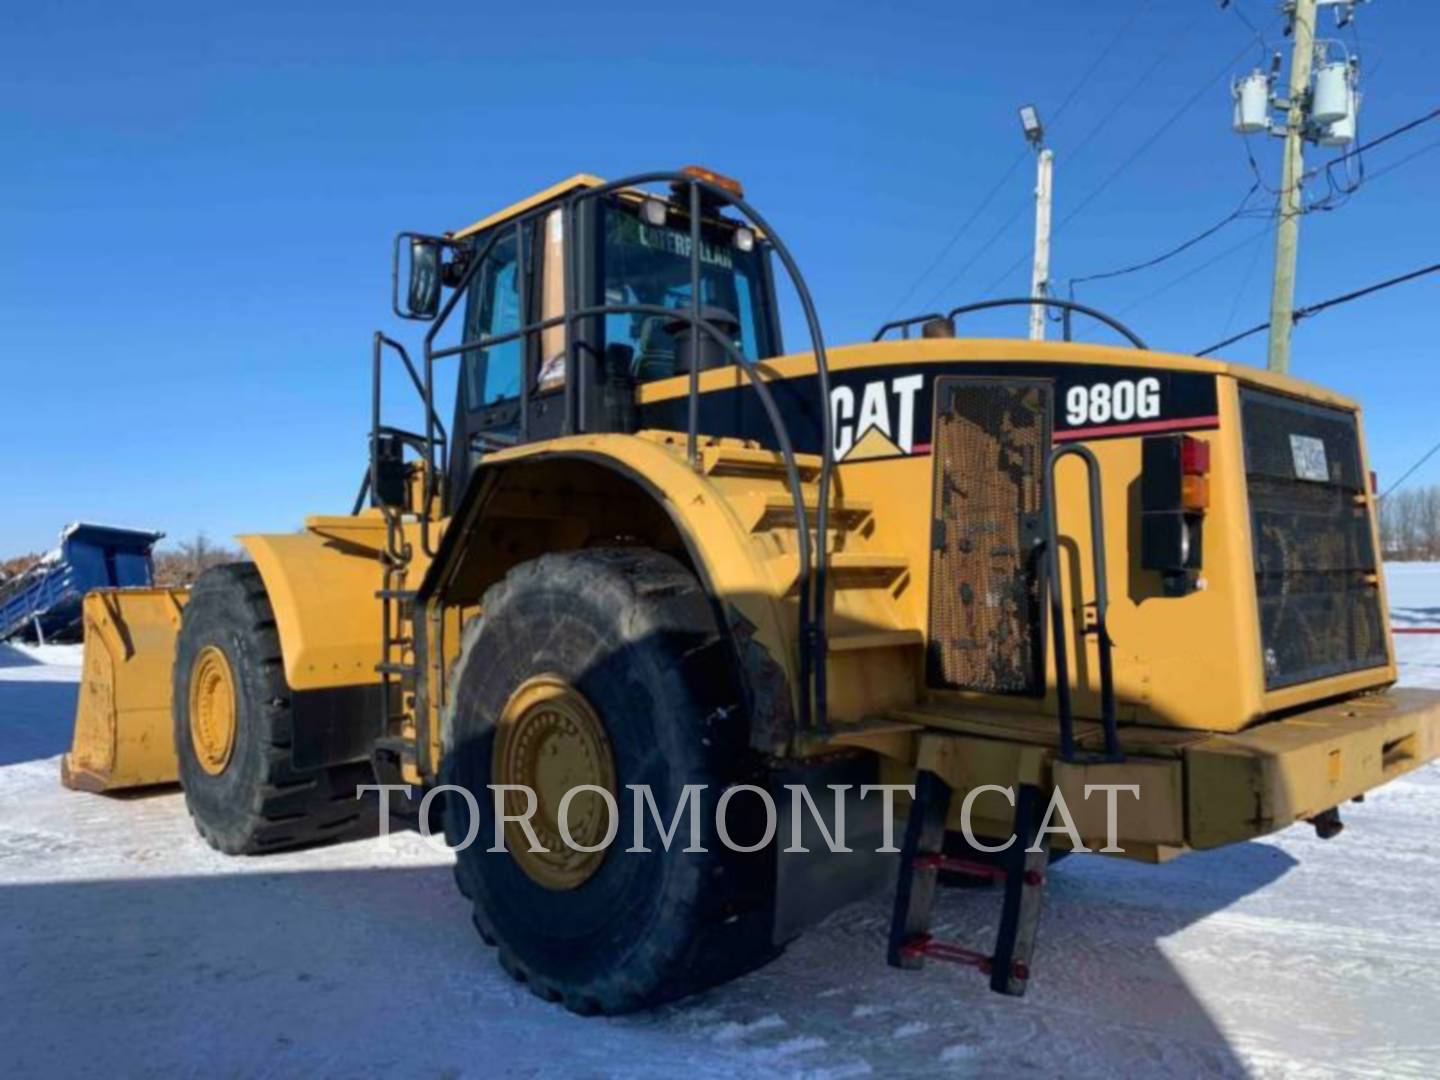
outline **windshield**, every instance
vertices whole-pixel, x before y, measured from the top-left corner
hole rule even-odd
[[[679,309],[688,308],[691,298],[691,238],[687,222],[672,210],[666,225],[654,226],[641,221],[630,206],[610,202],[604,216],[603,277],[606,304],[647,304]],[[707,226],[701,236],[701,304],[708,309],[719,309],[738,323],[733,342],[748,359],[756,360],[775,355],[768,296],[762,269],[763,249],[758,240],[748,253],[735,245],[733,230]],[[627,351],[631,372],[643,382],[677,374],[675,337],[664,328],[671,320],[661,316],[623,313],[605,316],[606,353],[614,356],[616,345]],[[711,321],[722,320],[718,312],[706,312]]]

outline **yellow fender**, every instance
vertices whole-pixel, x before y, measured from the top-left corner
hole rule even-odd
[[[310,517],[305,532],[289,534],[257,534],[238,537],[259,570],[275,615],[287,681],[292,690],[301,691],[379,683],[375,665],[381,658],[381,602],[376,593],[381,588],[383,574],[379,556],[384,540],[384,523],[378,514],[352,517]]]

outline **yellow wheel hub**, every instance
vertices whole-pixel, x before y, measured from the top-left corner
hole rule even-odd
[[[229,763],[235,743],[237,706],[234,680],[229,663],[224,653],[217,646],[206,646],[194,660],[189,686],[188,717],[192,744],[197,760],[204,771],[211,775],[220,775]]]
[[[544,852],[532,851],[522,826],[512,821],[506,823],[506,847],[521,869],[538,884],[556,891],[577,888],[591,877],[603,862],[607,851],[583,852],[567,846],[559,831],[559,807],[566,792],[579,785],[594,785],[616,795],[615,767],[604,725],[584,697],[561,677],[546,674],[527,679],[509,698],[498,725],[492,764],[492,783],[525,786],[536,792],[536,811],[530,821]],[[611,824],[605,800],[595,791],[582,791],[571,799],[567,814],[570,835],[577,845],[591,847],[603,841]],[[508,815],[524,814],[527,802],[524,792],[505,792],[504,803]]]

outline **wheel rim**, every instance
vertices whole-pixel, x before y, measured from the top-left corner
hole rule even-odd
[[[603,862],[607,851],[583,852],[567,847],[559,832],[559,807],[565,792],[579,785],[594,785],[616,795],[615,763],[604,725],[586,699],[562,677],[548,674],[529,678],[511,695],[498,724],[491,779],[495,784],[524,785],[536,793],[536,811],[530,821],[544,852],[532,851],[522,826],[513,821],[506,822],[506,847],[523,872],[538,884],[556,891],[576,888],[593,876]],[[593,846],[603,841],[609,826],[609,812],[604,799],[595,791],[583,791],[572,798],[567,815],[571,838],[580,846]],[[503,798],[507,815],[523,815],[527,804],[525,793],[506,791]]]
[[[206,646],[197,656],[192,668],[189,688],[188,717],[192,745],[198,763],[208,775],[218,775],[224,771],[231,758],[235,742],[237,709],[234,680],[229,663],[224,653],[217,646]]]

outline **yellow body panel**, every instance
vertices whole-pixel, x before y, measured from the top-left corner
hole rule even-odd
[[[1102,468],[1110,597],[1109,624],[1121,721],[1200,730],[1239,731],[1275,711],[1394,682],[1393,648],[1385,665],[1275,691],[1265,690],[1238,391],[1243,383],[1358,413],[1354,401],[1304,381],[1243,366],[1186,356],[1086,344],[955,338],[890,341],[835,348],[827,352],[831,371],[895,364],[920,365],[971,365],[982,375],[987,363],[1080,363],[1197,372],[1216,376],[1220,427],[1194,432],[1211,443],[1210,506],[1205,519],[1204,587],[1182,598],[1161,598],[1158,576],[1140,573],[1135,507],[1141,463],[1141,437],[1111,437],[1087,442]],[[835,469],[837,497],[873,506],[872,544],[906,559],[912,583],[896,603],[912,633],[927,633],[930,561],[932,457],[854,455],[853,451]],[[1075,707],[1080,715],[1099,715],[1098,656],[1095,640],[1075,626],[1076,611],[1093,598],[1087,488],[1081,462],[1062,461],[1055,493],[1062,550]],[[1043,700],[953,692],[930,692],[927,696],[956,708],[971,705],[1055,715],[1054,668],[1047,640],[1047,695]],[[757,367],[773,377],[793,377],[814,370],[813,357],[805,354],[766,361]],[[641,386],[640,401],[652,403],[685,395],[689,378],[680,377]],[[745,375],[731,366],[701,373],[701,393],[745,386]]]
[[[72,749],[62,757],[61,776],[65,786],[86,791],[103,791],[173,782],[178,778],[171,709],[172,665],[182,608],[188,597],[187,589],[106,589],[89,592],[83,600],[84,656]]]

